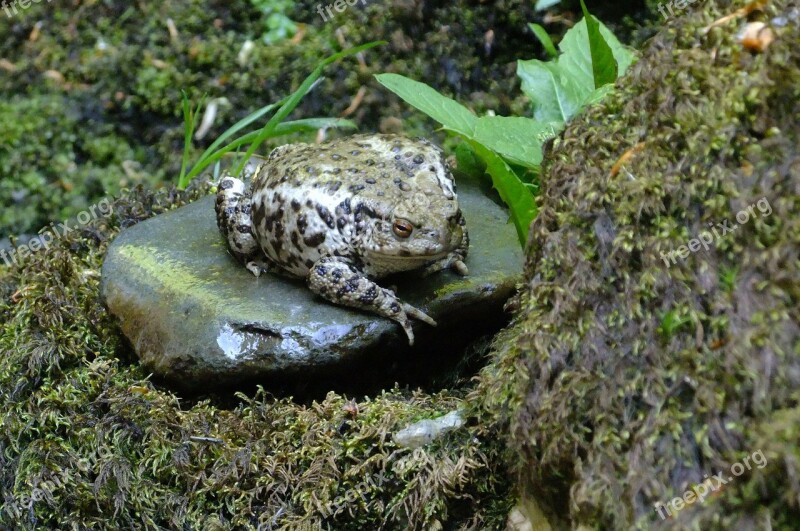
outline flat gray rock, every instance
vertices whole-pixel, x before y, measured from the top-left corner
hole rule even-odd
[[[386,318],[328,303],[312,293],[303,283],[271,274],[255,277],[230,257],[216,225],[212,195],[122,231],[109,248],[102,270],[101,295],[146,369],[169,384],[183,390],[197,392],[258,382],[273,390],[315,387],[323,393],[344,388],[362,391],[377,385],[418,382],[420,376],[429,382],[436,373],[455,366],[467,347],[480,337],[496,332],[508,320],[501,309],[520,279],[523,260],[513,226],[507,223],[508,214],[473,183],[459,182],[459,198],[472,240],[466,262],[471,274],[465,278],[449,271],[422,278],[412,272],[380,280],[384,287],[395,285],[400,298],[424,311],[440,324],[437,328],[415,321],[416,347],[410,347],[400,326]]]

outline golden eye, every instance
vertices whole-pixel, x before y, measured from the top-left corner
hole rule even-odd
[[[413,225],[409,221],[402,219],[397,219],[393,225],[393,230],[396,235],[401,238],[406,238],[410,237],[413,229]]]

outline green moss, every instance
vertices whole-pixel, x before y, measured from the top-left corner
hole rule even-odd
[[[750,53],[735,39],[743,20],[733,20],[704,35],[699,29],[742,6],[742,2],[709,1],[670,23],[652,42],[614,95],[577,118],[554,144],[541,175],[541,210],[531,230],[527,276],[529,280],[514,327],[498,339],[496,356],[483,373],[477,394],[484,421],[504,425],[510,434],[510,454],[523,494],[537,501],[553,520],[574,527],[621,529],[635,527],[732,528],[747,522],[754,527],[791,528],[800,516],[794,468],[798,450],[795,422],[800,360],[800,264],[796,259],[800,230],[800,123],[800,48],[800,27],[796,22],[774,28],[777,38],[765,53]],[[703,504],[691,505],[663,524],[653,507],[681,495],[706,474],[727,473],[732,465],[762,448],[770,466],[749,470]],[[739,228],[716,239],[712,246],[666,265],[662,256],[726,219]],[[766,20],[789,14],[790,1],[775,1],[754,18]],[[771,205],[740,226],[736,214],[763,199]],[[610,170],[623,154],[642,141],[644,145],[617,174]]]
[[[109,194],[118,193],[121,188],[152,180],[139,175],[132,169],[144,159],[142,151],[137,151],[108,127],[86,127],[79,111],[72,107],[73,102],[65,98],[51,96],[27,98],[14,97],[7,101],[0,101],[0,122],[3,126],[0,138],[0,234],[33,232],[53,221],[63,220],[78,213]]]
[[[116,200],[110,218],[101,218],[29,258],[22,268],[0,268],[2,326],[0,332],[0,477],[3,495],[0,524],[17,529],[91,527],[110,529],[141,526],[176,529],[263,528],[395,529],[452,526],[500,527],[508,510],[508,485],[503,476],[496,433],[475,427],[462,429],[420,450],[401,449],[392,441],[391,434],[418,419],[435,417],[462,406],[465,391],[457,389],[431,394],[397,388],[349,405],[346,397],[333,393],[304,405],[260,391],[254,395],[214,396],[188,402],[153,384],[133,360],[114,323],[98,301],[99,268],[108,241],[121,227],[187,202],[206,190],[178,193],[172,190],[158,194],[135,191]],[[20,501],[35,494],[39,499],[20,508]]]

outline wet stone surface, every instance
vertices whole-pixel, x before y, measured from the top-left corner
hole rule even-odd
[[[153,373],[155,379],[187,393],[197,393],[258,383],[275,392],[325,394],[328,390],[368,392],[393,383],[434,386],[449,373],[463,369],[464,352],[475,351],[474,345],[503,326],[509,318],[501,309],[521,278],[522,254],[505,210],[486,195],[475,183],[459,182],[459,198],[472,239],[467,259],[470,275],[464,278],[448,270],[422,279],[414,272],[381,279],[383,287],[395,286],[399,297],[426,312],[440,324],[436,328],[415,321],[416,345],[411,348],[399,324],[368,313],[333,305],[315,296],[304,283],[269,273],[256,278],[230,256],[216,226],[212,196],[140,223],[122,232],[110,246],[102,270],[101,292],[106,306],[118,318],[120,327],[145,369]]]

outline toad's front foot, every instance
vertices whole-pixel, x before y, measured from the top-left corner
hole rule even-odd
[[[453,252],[444,258],[430,264],[423,269],[422,275],[427,276],[440,271],[448,269],[454,269],[460,276],[468,276],[468,269],[464,261],[464,256],[458,252]]]
[[[316,262],[309,272],[308,283],[311,290],[329,301],[374,312],[398,322],[403,328],[408,338],[410,346],[414,344],[414,336],[410,317],[424,322],[432,326],[436,326],[436,322],[422,311],[399,300],[393,292],[380,286],[365,276],[348,261],[343,258],[325,257]]]

